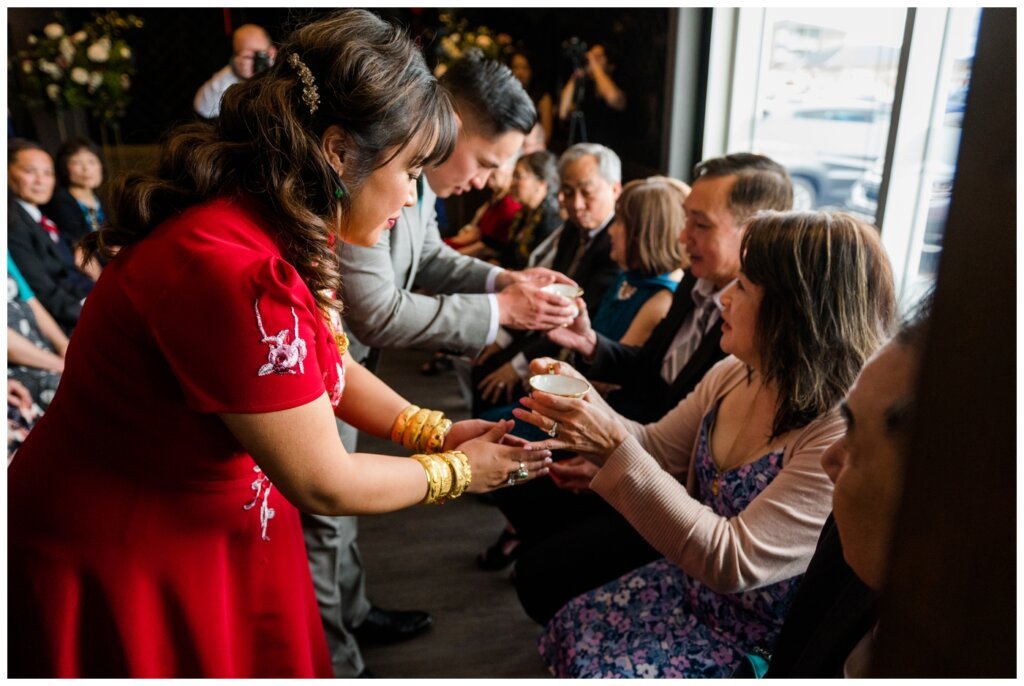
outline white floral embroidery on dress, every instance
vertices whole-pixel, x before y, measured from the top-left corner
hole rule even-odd
[[[307,354],[306,341],[299,336],[299,329],[298,318],[294,308],[291,308],[294,324],[294,339],[290,344],[287,340],[291,331],[284,329],[274,336],[269,336],[265,331],[259,309],[257,299],[254,304],[257,322],[262,338],[261,342],[270,344],[267,364],[262,365],[258,372],[258,376],[265,376],[272,373],[279,374],[295,374],[295,366],[299,367],[299,373],[304,373],[303,361]]]
[[[243,506],[243,509],[247,511],[253,508],[257,504],[262,494],[262,501],[259,509],[261,529],[261,538],[265,541],[271,540],[267,534],[267,530],[269,522],[276,514],[275,509],[268,506],[268,499],[272,488],[272,484],[264,474],[259,466],[254,466],[252,470],[258,474],[257,478],[252,482],[251,488],[255,493],[253,500]]]

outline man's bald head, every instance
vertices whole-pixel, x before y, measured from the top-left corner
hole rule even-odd
[[[256,55],[261,52],[266,53],[272,61],[276,54],[276,50],[271,41],[269,35],[263,27],[253,24],[245,24],[234,30],[232,43],[233,49],[232,64],[237,75],[243,79],[251,78],[255,72],[253,68]]]

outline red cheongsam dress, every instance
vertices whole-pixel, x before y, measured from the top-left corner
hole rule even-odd
[[[336,407],[344,384],[343,365],[331,333],[307,286],[283,254],[277,233],[263,221],[254,201],[221,198],[196,206],[164,222],[142,241],[125,249],[110,263],[86,302],[67,355],[66,368],[56,397],[9,467],[8,554],[8,655],[10,676],[101,677],[331,677],[332,670],[311,581],[298,512],[262,473],[217,413],[268,413],[304,405],[326,394]]]

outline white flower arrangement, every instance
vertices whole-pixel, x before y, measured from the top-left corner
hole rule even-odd
[[[94,19],[73,33],[58,21],[45,25],[40,34],[31,34],[27,40],[28,48],[17,52],[9,60],[9,71],[14,91],[31,107],[48,107],[60,110],[79,108],[108,123],[122,118],[130,99],[131,77],[134,73],[133,52],[122,36],[126,31],[143,27],[143,21],[134,15],[123,16],[114,10],[94,14]]]
[[[443,12],[438,16],[442,25],[438,32],[435,53],[438,62],[433,73],[439,78],[452,64],[463,56],[468,49],[475,48],[481,50],[486,57],[503,61],[512,55],[513,49],[512,37],[504,33],[495,34],[486,26],[470,28],[465,18],[457,19],[451,14]]]

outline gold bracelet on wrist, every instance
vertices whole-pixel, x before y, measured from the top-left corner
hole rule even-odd
[[[419,462],[425,471],[427,479],[427,492],[421,504],[431,504],[436,503],[440,494],[440,476],[435,462],[431,456],[423,455],[414,455],[413,458]]]
[[[428,485],[426,496],[420,503],[425,504],[441,504],[462,494],[468,485],[465,471],[460,467],[452,467],[452,461],[459,463],[459,457],[453,457],[449,460],[439,455],[427,455],[417,454],[412,457],[420,462],[426,473]]]
[[[401,442],[406,449],[412,451],[417,451],[417,446],[413,439],[421,433],[422,429],[431,413],[431,409],[421,408],[409,419],[402,434]]]
[[[454,478],[452,489],[448,499],[453,499],[462,495],[468,488],[472,479],[472,472],[466,455],[460,451],[448,451],[440,454],[450,468]]]
[[[391,430],[391,442],[400,442],[401,438],[409,420],[414,414],[421,409],[415,405],[409,405],[396,417]]]
[[[427,450],[430,439],[433,434],[435,429],[445,417],[443,411],[430,411],[419,432],[411,437],[412,449],[422,453],[429,453],[434,451]]]
[[[425,453],[436,453],[441,450],[452,426],[452,420],[445,418],[433,426],[428,436],[425,430],[424,432],[425,439],[420,442]]]

